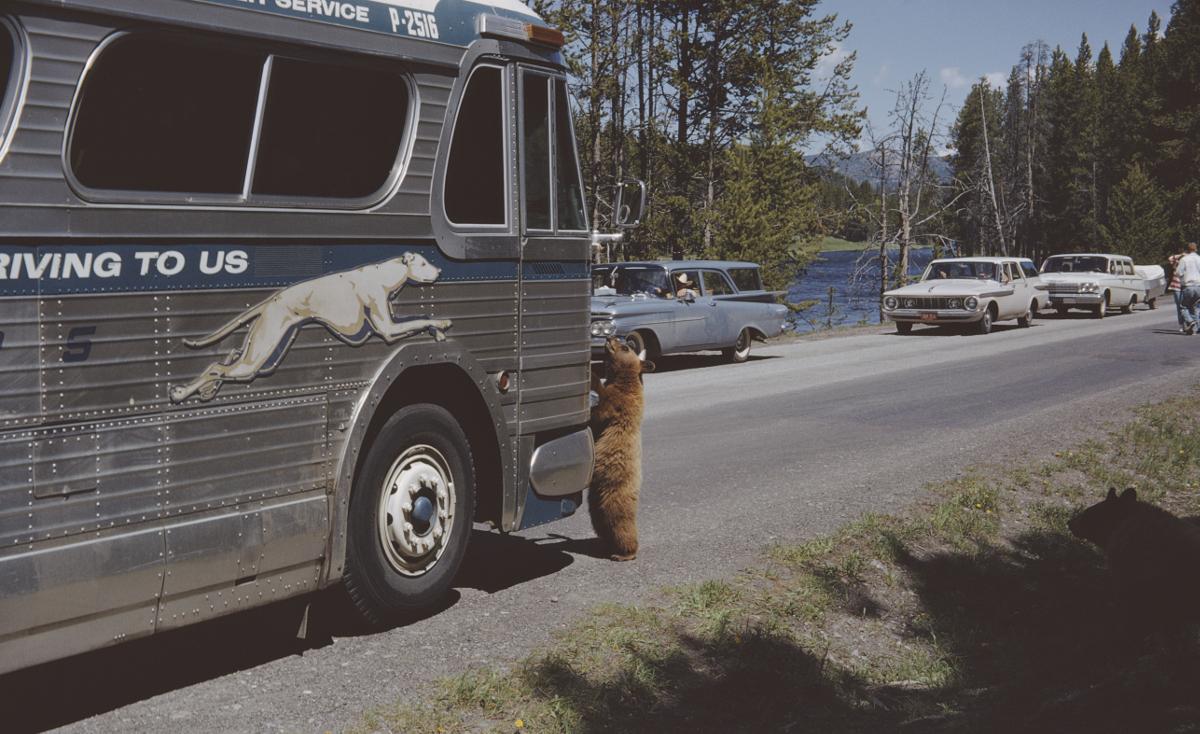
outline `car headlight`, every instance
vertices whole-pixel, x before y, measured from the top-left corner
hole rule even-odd
[[[961,301],[958,299],[950,299],[947,304],[949,309],[957,309],[961,308]]]
[[[595,337],[608,337],[613,335],[616,331],[614,322],[610,320],[599,320],[591,322],[590,334]]]
[[[1081,284],[1080,289],[1081,292],[1088,293],[1096,292],[1098,289],[1098,284],[1093,282],[1089,282]]]
[[[893,296],[888,296],[884,298],[883,303],[884,309],[889,311],[894,310],[898,307],[899,303],[898,299]]]
[[[905,299],[904,302],[905,308],[911,309],[915,307],[916,303],[914,299]]]
[[[964,304],[965,308],[972,311],[977,310],[979,303],[978,298],[974,297],[969,297],[965,299]]]

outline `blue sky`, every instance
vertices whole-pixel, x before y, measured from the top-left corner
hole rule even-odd
[[[853,50],[857,53],[853,79],[876,130],[883,130],[899,84],[925,68],[933,81],[932,92],[936,98],[945,86],[951,121],[974,80],[989,74],[1005,79],[1026,43],[1040,39],[1053,47],[1060,44],[1074,58],[1082,32],[1086,32],[1096,54],[1107,40],[1116,58],[1131,23],[1142,33],[1152,9],[1157,11],[1166,26],[1171,0],[826,0],[818,6],[817,13],[834,13],[854,25],[849,37],[827,62]]]

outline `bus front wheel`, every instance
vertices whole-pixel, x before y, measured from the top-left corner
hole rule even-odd
[[[448,591],[466,553],[474,514],[474,469],[469,443],[457,421],[446,409],[429,403],[404,407],[389,418],[378,433],[367,454],[351,494],[348,521],[346,563],[343,584],[354,607],[370,625],[383,626],[436,607]]]

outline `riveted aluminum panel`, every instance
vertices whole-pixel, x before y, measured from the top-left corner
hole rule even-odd
[[[6,548],[0,551],[0,629],[0,673],[85,650],[153,633],[157,600],[162,585],[163,531],[155,527],[137,531],[99,533],[85,539]]]
[[[590,409],[588,401],[590,350],[590,280],[525,280],[522,284],[521,312],[522,316],[520,385],[521,392],[519,418],[521,434],[527,434],[587,424]]]
[[[40,388],[39,319],[36,298],[0,299],[0,430],[38,423],[41,419]]]
[[[61,160],[65,127],[77,83],[87,59],[108,29],[85,24],[23,14],[21,20],[24,27],[32,61],[26,99],[7,155],[0,163],[0,201],[6,206],[21,202],[62,205],[74,200],[63,175]],[[9,216],[0,214],[0,223]]]
[[[215,407],[171,415],[166,425],[169,451],[167,492],[165,510],[168,515],[192,513],[313,490],[324,490],[327,483],[327,437],[328,413],[325,395],[311,397]]]
[[[34,444],[33,434],[29,432],[0,434],[0,553],[15,545],[31,542],[34,536],[34,464],[33,460]]]
[[[0,548],[37,540],[51,539],[150,522],[162,516],[163,511],[166,450],[161,417],[148,417],[41,429],[0,436]]]
[[[166,629],[316,590],[329,531],[328,497],[321,493],[280,501],[250,503],[234,510],[192,519],[168,528],[166,536],[166,573],[159,613],[159,629]]]
[[[42,297],[41,302],[42,411],[47,420],[91,419],[148,409],[166,403],[166,381],[168,377],[168,321],[170,313],[170,296],[153,294],[105,294],[92,296]]]

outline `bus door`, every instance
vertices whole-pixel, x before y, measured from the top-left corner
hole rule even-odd
[[[586,424],[589,416],[590,306],[590,239],[570,111],[569,93],[563,75],[536,67],[514,66],[517,90],[518,146],[521,249],[520,286],[520,378],[519,419],[524,448],[531,445],[531,435]]]

